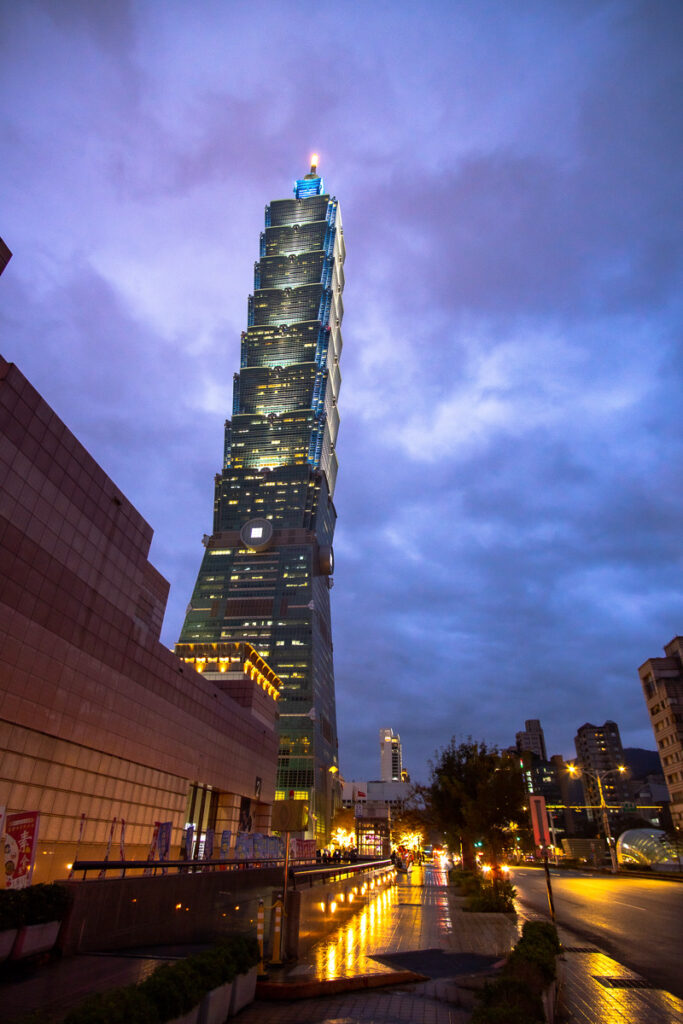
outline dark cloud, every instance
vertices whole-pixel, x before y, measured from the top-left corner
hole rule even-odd
[[[156,529],[152,558],[173,585],[163,637],[171,645],[178,635],[211,520],[213,474],[217,471],[265,201],[285,193],[316,147],[328,185],[342,202],[347,248],[336,572],[333,615],[342,768],[348,777],[376,775],[376,730],[387,725],[401,732],[407,762],[419,779],[429,756],[455,732],[507,745],[527,717],[541,717],[550,748],[570,755],[576,726],[615,717],[628,744],[654,746],[635,669],[681,629],[680,533],[681,253],[680,4],[529,4],[523,14],[500,1],[467,8],[434,2],[430,18],[413,4],[342,5],[330,11],[263,3],[207,4],[196,10],[152,3],[101,5],[69,1],[5,6],[0,13],[0,124],[7,189],[2,234],[16,254],[1,283],[2,355],[15,361]]]

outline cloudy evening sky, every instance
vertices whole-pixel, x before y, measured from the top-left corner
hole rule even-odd
[[[509,745],[526,718],[540,717],[550,751],[571,755],[577,726],[614,718],[626,745],[654,747],[636,668],[683,629],[681,377],[683,6],[676,0],[372,3],[229,2],[8,0],[0,4],[0,233],[15,254],[0,283],[0,352],[20,368],[156,530],[150,558],[172,585],[162,639],[176,641],[211,525],[213,476],[218,469],[266,201],[286,196],[315,149],[327,187],[341,202],[347,251],[333,615],[341,768],[347,778],[377,777],[379,727],[400,731],[408,769],[424,779],[427,759],[454,734]]]

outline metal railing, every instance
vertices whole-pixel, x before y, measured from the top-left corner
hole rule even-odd
[[[89,872],[97,872],[99,878],[106,878],[108,873],[117,873],[122,879],[129,871],[141,872],[147,876],[163,876],[171,873],[186,874],[197,874],[216,871],[238,871],[262,869],[284,868],[284,858],[274,859],[254,859],[248,860],[210,859],[150,861],[146,860],[75,860],[71,872],[71,878],[82,871],[82,880],[86,880]],[[312,886],[317,883],[338,880],[372,870],[381,870],[394,867],[390,859],[349,862],[340,862],[323,866],[309,862],[294,862],[289,869],[289,878],[295,889],[298,882]]]

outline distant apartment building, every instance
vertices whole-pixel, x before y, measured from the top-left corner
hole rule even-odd
[[[673,826],[683,829],[683,637],[677,636],[664,649],[666,657],[648,659],[638,670],[663,769],[666,784],[670,798],[670,809]]]
[[[539,720],[525,720],[525,729],[516,733],[516,748],[518,752],[530,751],[538,756],[542,761],[547,762],[548,760],[543,730]]]
[[[379,729],[380,755],[380,777],[383,782],[401,781],[403,777],[402,752],[400,737],[389,728]]]
[[[342,807],[360,809],[364,805],[371,804],[388,806],[392,812],[397,812],[403,808],[411,792],[411,786],[408,782],[375,780],[361,781],[342,782]]]
[[[624,754],[618,727],[615,722],[609,720],[600,726],[586,723],[580,727],[574,740],[578,765],[585,770],[581,778],[587,805],[589,817],[598,818],[600,813],[596,809],[600,804],[600,788],[596,779],[590,773],[600,778],[606,804],[616,811],[632,800],[628,779],[618,772],[619,765],[624,765]]]

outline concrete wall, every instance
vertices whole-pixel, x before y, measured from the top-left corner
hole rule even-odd
[[[302,957],[314,943],[319,941],[359,910],[370,897],[390,883],[395,877],[394,869],[381,868],[371,869],[334,880],[321,880],[309,885],[302,881],[297,883],[297,888],[289,892],[285,948],[289,957]],[[363,886],[367,886],[366,893],[362,892]]]
[[[63,882],[74,898],[74,905],[61,930],[59,944],[64,953],[120,949],[146,945],[200,942],[210,940],[221,934],[244,932],[255,935],[258,899],[262,897],[267,908],[272,905],[272,891],[282,884],[282,869],[246,869],[195,874],[170,874],[166,876]]]

